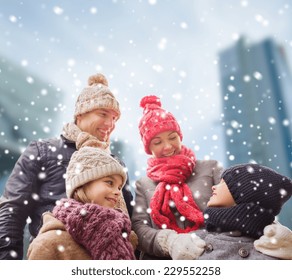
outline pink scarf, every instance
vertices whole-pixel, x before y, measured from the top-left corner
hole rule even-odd
[[[203,214],[196,204],[193,198],[192,193],[189,187],[185,182],[192,173],[195,166],[195,162],[196,160],[195,155],[192,150],[182,146],[181,154],[163,158],[152,158],[148,159],[147,176],[154,181],[159,182],[150,203],[152,221],[161,228],[172,229],[179,233],[187,233],[196,230],[204,224]],[[193,225],[183,229],[177,225],[175,216],[171,210],[169,203],[173,201],[179,213],[189,221],[193,223]]]
[[[135,259],[133,248],[129,240],[131,229],[131,223],[129,217],[124,213],[117,210],[100,206],[96,204],[87,203],[83,204],[73,199],[61,199],[58,205],[55,206],[53,210],[53,215],[63,223],[66,229],[77,243],[81,244],[90,254],[94,260],[131,260]]]

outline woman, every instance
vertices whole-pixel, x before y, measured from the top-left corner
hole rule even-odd
[[[183,136],[179,125],[174,116],[163,109],[159,98],[155,96],[146,96],[141,101],[140,105],[144,110],[144,114],[139,123],[139,129],[145,152],[153,157],[148,159],[147,177],[142,178],[136,182],[136,201],[132,219],[132,226],[138,237],[141,254],[140,259],[160,259],[164,258],[183,259],[194,258],[203,251],[204,242],[194,237],[189,233],[204,226],[203,212],[212,193],[211,187],[220,182],[220,177],[223,170],[216,160],[197,160],[193,151],[182,144]]]

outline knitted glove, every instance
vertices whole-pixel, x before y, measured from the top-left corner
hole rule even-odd
[[[166,255],[170,255],[173,260],[191,260],[196,259],[203,253],[206,243],[200,238],[193,233],[182,234],[178,234],[172,230],[161,230],[157,236],[157,240],[161,248]]]
[[[259,239],[254,241],[254,246],[256,250],[264,254],[281,259],[292,259],[292,231],[288,228],[278,223],[269,225],[264,228],[264,235],[259,238]]]

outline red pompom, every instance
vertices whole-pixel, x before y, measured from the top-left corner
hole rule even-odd
[[[154,95],[148,95],[150,96],[146,96],[141,99],[140,103],[140,107],[144,108],[143,109],[148,105],[153,104],[159,106],[157,107],[161,107],[161,103],[160,98]]]

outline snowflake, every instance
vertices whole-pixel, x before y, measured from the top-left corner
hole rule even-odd
[[[86,209],[81,209],[80,211],[80,215],[83,216],[85,216],[87,213]]]
[[[157,2],[157,0],[148,0],[149,4],[151,5],[155,5]]]
[[[261,73],[256,71],[256,72],[253,73],[254,78],[258,80],[261,80],[263,77]]]
[[[33,192],[32,197],[35,201],[38,201],[39,199],[39,195],[35,193],[34,194]]]
[[[57,15],[62,15],[64,11],[61,7],[57,6],[56,5],[53,9],[54,13]]]
[[[271,243],[273,244],[277,244],[278,242],[276,238],[275,237],[271,237],[273,238],[270,238]]]
[[[150,214],[152,210],[150,209],[152,208],[147,208],[146,212],[149,214]]]
[[[57,249],[59,250],[57,251],[64,252],[65,251],[65,247],[62,245],[58,245]]]
[[[30,155],[29,158],[30,160],[34,160],[35,158],[35,156],[34,155]]]
[[[181,216],[180,219],[180,221],[184,222],[186,219],[184,216]]]
[[[186,22],[182,22],[181,21],[180,26],[182,29],[187,29],[188,28],[188,24]]]
[[[281,195],[282,198],[286,196],[287,195],[287,191],[284,189],[280,189],[279,191]]]
[[[135,206],[136,204],[136,203],[133,199],[130,203],[131,206]]]
[[[247,170],[249,173],[254,173],[254,171],[253,167],[249,166],[248,165]]]
[[[12,250],[11,249],[10,254],[12,258],[17,258],[18,255],[16,251]]]
[[[69,202],[65,202],[64,205],[65,209],[66,208],[70,206],[70,203]]]
[[[173,189],[174,192],[177,192],[179,189],[176,185]]]
[[[97,12],[97,8],[95,7],[91,7],[90,10],[91,15],[92,14],[96,14]]]
[[[75,168],[75,173],[77,174],[81,173],[81,172],[83,169],[82,165],[79,163],[78,163]]]
[[[45,172],[41,172],[38,174],[38,178],[41,180],[42,180],[46,178],[46,173]]]
[[[196,198],[200,198],[201,194],[199,193],[201,192],[197,190],[194,194],[195,199]]]
[[[137,213],[141,213],[143,210],[141,206],[137,206],[136,209]]]
[[[11,15],[10,14],[9,19],[12,23],[16,23],[17,21],[17,17],[13,15]]]

